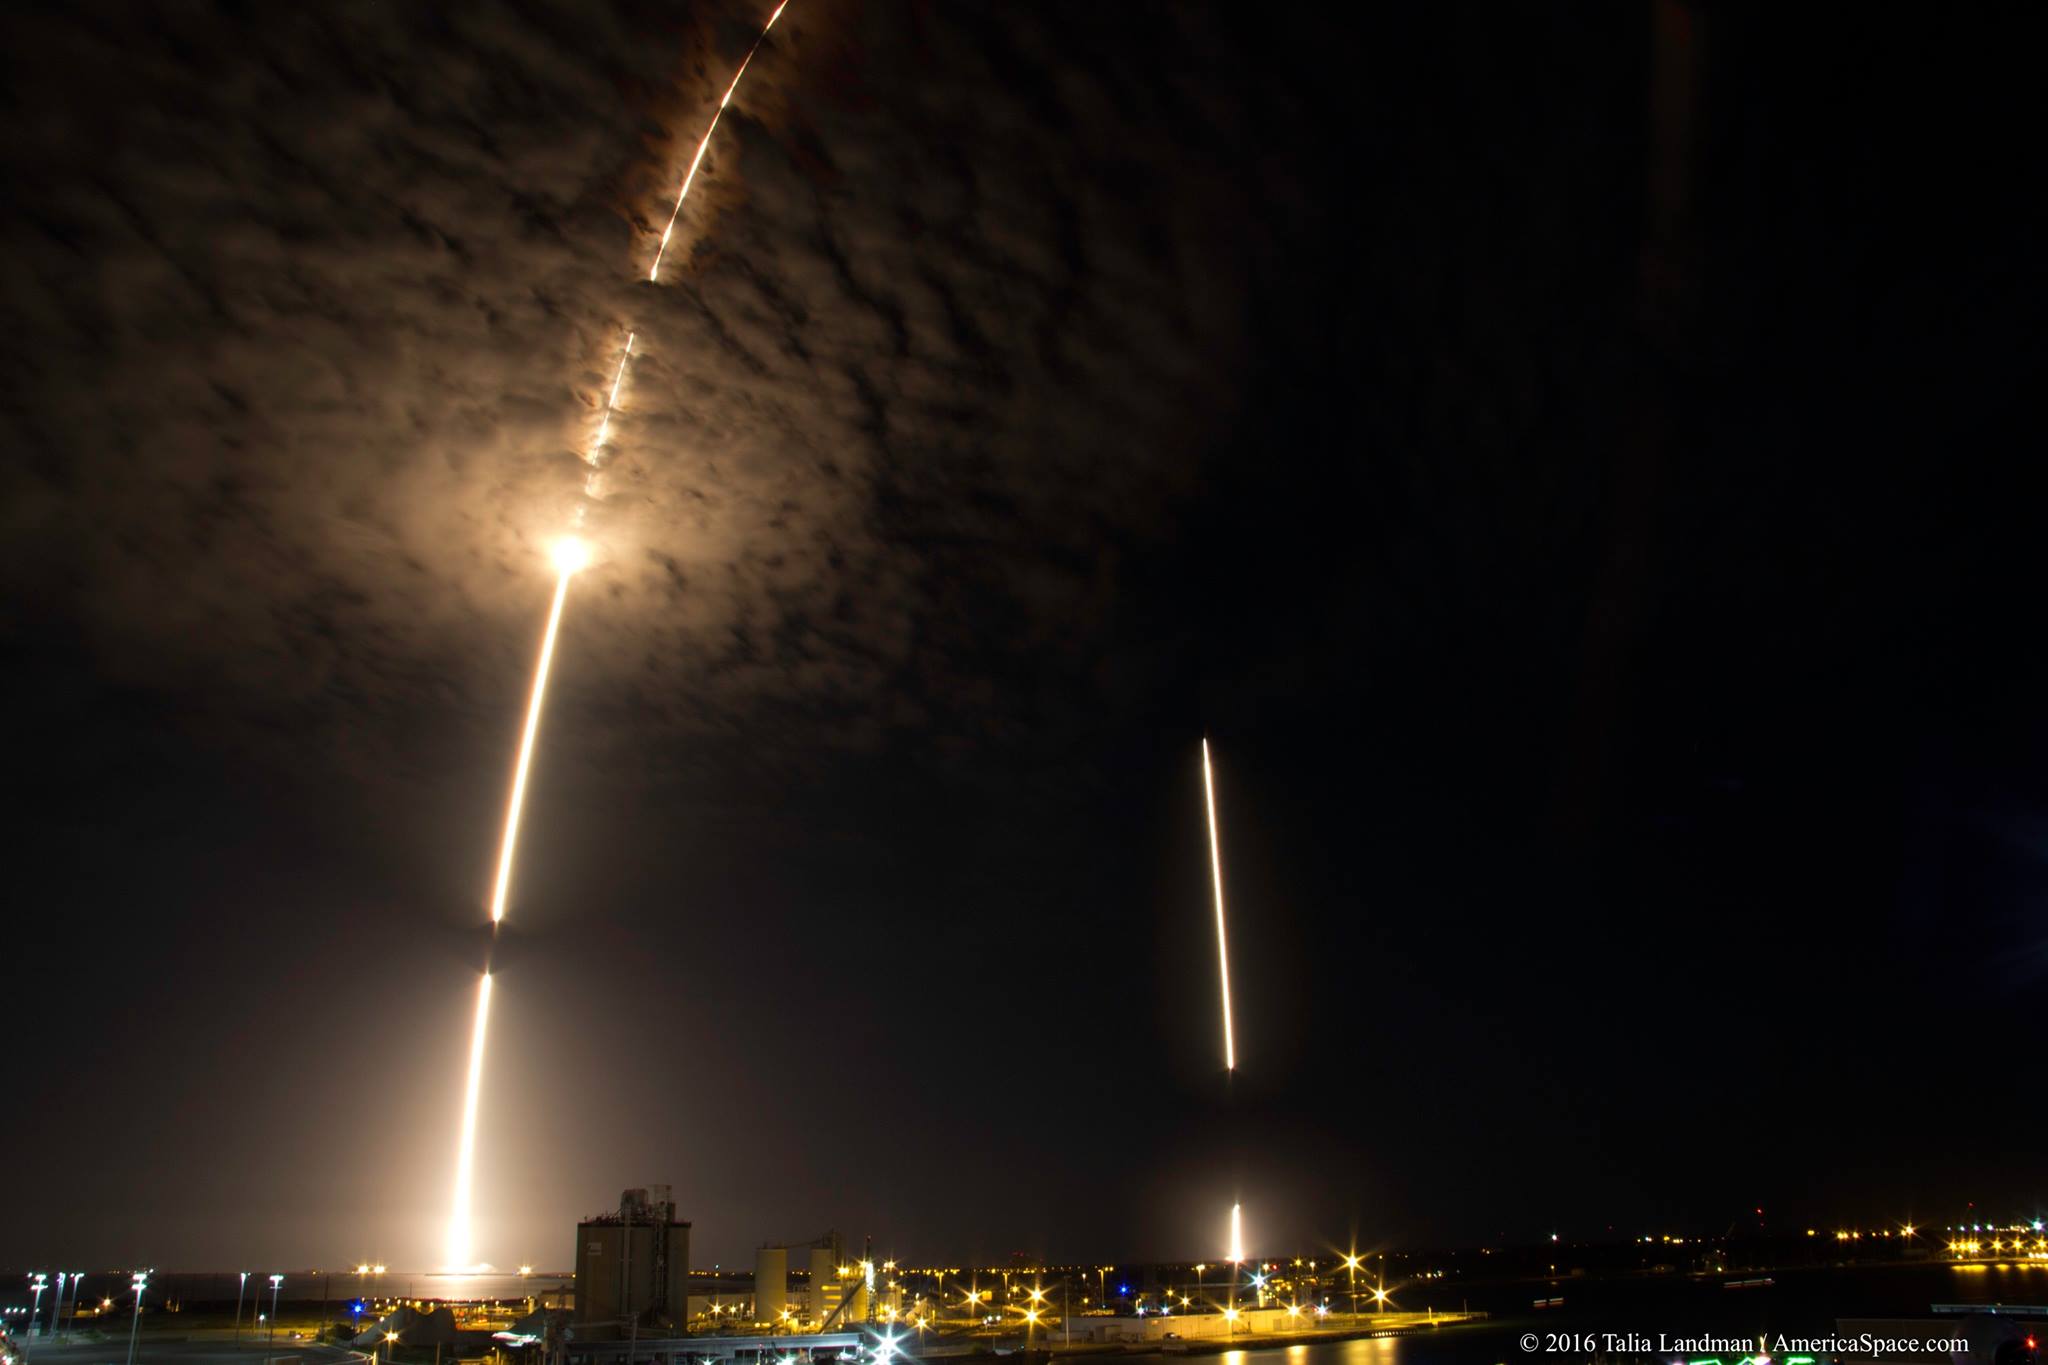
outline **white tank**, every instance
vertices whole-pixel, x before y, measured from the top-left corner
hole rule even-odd
[[[822,1324],[838,1301],[837,1259],[834,1250],[828,1246],[812,1249],[810,1256],[809,1314],[813,1325]]]
[[[787,1304],[787,1248],[776,1246],[758,1248],[756,1256],[755,1279],[755,1318],[757,1323],[772,1326],[779,1324]]]

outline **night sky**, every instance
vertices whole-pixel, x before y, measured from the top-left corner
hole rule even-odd
[[[632,1185],[672,1182],[705,1265],[832,1228],[906,1258],[1217,1256],[1237,1197],[1253,1251],[1724,1229],[1761,1205],[1768,1225],[2036,1210],[2048,948],[2048,671],[2040,645],[2043,313],[2036,34],[1874,11],[1808,21],[1731,6],[1347,7],[1342,23],[1265,6],[791,2],[721,128],[660,286],[642,279],[684,162],[767,7],[748,4],[190,4],[10,6],[0,20],[9,214],[0,219],[0,535],[9,787],[4,1263],[211,1267],[437,1260],[503,789],[552,581],[543,548],[569,517],[622,328],[637,330],[605,496],[587,509],[601,561],[573,589],[498,974],[478,1184],[478,1254],[501,1265],[567,1263],[573,1223]],[[1241,1069],[1223,1085],[1197,744],[1216,746]]]

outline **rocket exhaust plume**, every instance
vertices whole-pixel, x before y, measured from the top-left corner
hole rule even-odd
[[[1241,1212],[1241,1205],[1235,1203],[1231,1206],[1229,1259],[1233,1265],[1240,1265],[1245,1259],[1242,1235]]]
[[[516,758],[490,904],[493,940],[506,913],[525,797],[550,673],[571,578],[592,562],[591,546],[572,534],[552,547],[557,579]],[[450,1268],[469,1268],[473,1249],[471,1218],[475,1144],[492,978],[487,952],[471,1044],[447,1244]],[[780,0],[733,76],[696,147],[647,277],[655,282],[675,226],[723,112],[729,107],[745,72],[790,0]],[[628,330],[599,423],[583,459],[590,468],[583,487],[586,499],[600,496],[599,480],[611,425],[637,335]],[[585,507],[578,506],[571,525],[581,528]]]
[[[1213,773],[1206,737],[1201,741],[1218,949],[1222,1031],[1226,1072],[1235,1072],[1235,1060],[1224,895],[1220,864],[1220,846],[1216,813]]]

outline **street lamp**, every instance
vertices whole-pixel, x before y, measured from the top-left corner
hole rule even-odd
[[[60,1330],[64,1297],[64,1287],[67,1276],[66,1272],[58,1271],[56,1277],[56,1296],[53,1302],[53,1309],[48,1331],[53,1338]],[[73,1293],[75,1298],[76,1288],[74,1279]]]
[[[23,1348],[25,1360],[36,1331],[36,1324],[41,1294],[46,1290],[47,1273],[37,1272],[27,1276],[34,1296],[30,1310],[27,1326],[23,1339],[24,1344]]]
[[[1360,1263],[1360,1257],[1355,1254],[1347,1254],[1344,1259],[1349,1284],[1350,1296],[1354,1320],[1358,1315],[1358,1298],[1355,1277],[1356,1271]]]
[[[234,1325],[234,1338],[239,1343],[240,1327],[240,1318],[246,1286],[246,1282],[249,1276],[249,1271],[239,1272],[238,1297]]]
[[[134,1365],[137,1347],[137,1336],[139,1332],[139,1323],[149,1271],[135,1272],[132,1278],[132,1285],[135,1295],[135,1307],[131,1327],[131,1336],[127,1358],[127,1365]]]
[[[273,1304],[270,1316],[269,1331],[266,1340],[274,1340],[275,1327],[278,1310],[278,1298],[284,1276],[280,1273],[270,1275],[270,1282],[273,1292]]]

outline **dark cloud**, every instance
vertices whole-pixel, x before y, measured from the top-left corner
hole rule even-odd
[[[982,718],[956,660],[964,648],[1069,660],[1112,622],[1119,554],[1165,532],[1237,390],[1248,218],[1233,148],[1184,145],[1184,130],[1218,125],[1196,91],[1138,83],[1117,41],[1184,42],[1179,34],[1097,24],[1051,35],[1037,18],[911,10],[880,18],[797,4],[757,60],[709,158],[659,286],[640,283],[674,183],[754,21],[739,9],[670,33],[628,7],[572,13],[525,7],[446,17],[376,5],[294,14],[176,6],[126,21],[80,9],[21,21],[14,91],[37,131],[15,158],[24,203],[6,242],[22,339],[8,354],[10,440],[31,457],[10,466],[11,565],[48,612],[79,623],[108,667],[147,685],[206,692],[223,712],[278,711],[330,724],[337,695],[363,720],[499,683],[522,664],[546,589],[543,544],[566,524],[624,331],[639,335],[592,524],[604,553],[571,622],[581,667],[637,724],[729,725],[762,701],[837,706],[853,743],[960,706]]]

